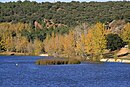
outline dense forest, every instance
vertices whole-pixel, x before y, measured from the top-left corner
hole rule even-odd
[[[122,2],[78,2],[74,1],[70,2],[58,2],[54,3],[46,2],[38,3],[34,1],[32,2],[31,2],[27,0],[23,1],[12,2],[2,3],[1,1],[0,6],[0,22],[12,22],[17,23],[15,22],[31,23],[35,20],[36,20],[41,23],[45,17],[47,19],[51,19],[56,23],[60,23],[64,24],[68,26],[73,26],[78,25],[85,22],[92,23],[100,22],[105,23],[110,22],[115,19],[123,19],[128,22],[129,20],[130,22],[130,2],[124,1],[125,2],[120,1]]]
[[[7,52],[26,53],[24,54],[31,55],[38,55],[42,53],[48,53],[49,55],[58,56],[69,57],[67,58],[74,57],[78,57],[85,58],[92,57],[88,59],[90,59],[96,61],[103,57],[104,54],[107,50],[112,51],[118,50],[126,45],[130,46],[130,10],[130,2],[77,2],[73,1],[68,3],[66,2],[58,2],[54,3],[44,2],[43,3],[31,2],[26,0],[25,2],[20,1],[14,2],[0,3],[0,13],[1,11],[0,18],[0,53]]]

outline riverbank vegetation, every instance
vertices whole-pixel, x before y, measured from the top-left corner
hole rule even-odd
[[[126,45],[130,48],[130,34],[129,11],[126,10],[128,10],[130,6],[130,2],[88,2],[90,3],[85,2],[79,3],[81,2],[73,2],[67,3],[63,2],[51,3],[44,2],[46,3],[39,3],[35,2],[25,1],[23,2],[20,1],[16,2],[0,3],[1,8],[2,12],[0,22],[0,53],[8,53],[10,52],[27,54],[28,55],[38,55],[42,53],[46,53],[52,56],[57,57],[64,57],[68,59],[77,59],[83,61],[98,61],[102,58],[104,57],[112,51],[115,51],[115,53],[111,55],[113,56],[116,54],[116,50],[120,49]]]
[[[64,35],[61,35],[52,33],[52,36],[47,36],[47,37],[44,42],[44,47],[46,52],[52,54],[50,55],[59,56],[71,57],[80,56],[77,58],[82,58],[84,60],[89,59],[93,61],[99,61],[103,56],[107,50],[112,51],[118,50],[123,47],[127,44],[129,43],[129,41],[127,42],[123,40],[122,34],[126,33],[125,32],[124,30],[117,34],[111,32],[110,29],[106,29],[104,24],[100,23],[98,23],[94,25],[84,29],[85,30],[81,30],[82,27],[81,26],[77,28],[77,26],[73,31],[69,31],[69,33]],[[130,31],[127,31],[126,37],[130,35]],[[125,25],[124,27],[125,29],[127,25],[128,26],[129,23]],[[127,40],[130,39],[130,38],[127,38]],[[129,27],[128,29],[130,29]]]
[[[56,31],[60,28],[52,28],[52,30],[46,29],[47,30],[42,30],[35,28],[30,28],[32,27],[28,24],[22,23],[10,24],[12,23],[1,23],[0,26],[1,31],[0,32],[0,42],[1,52],[8,52],[25,53],[31,55],[38,55],[41,53],[47,53],[56,57],[67,57],[67,58],[71,57],[76,57],[81,58],[85,60],[88,59],[90,59],[94,61],[100,60],[100,58],[102,58],[105,51],[108,50],[112,51],[117,50],[128,44],[129,47],[130,39],[130,24],[128,23],[126,23],[120,31],[120,33],[112,33],[113,29],[112,31],[110,27],[110,29],[105,27],[105,24],[99,22],[94,25],[89,25],[85,23],[81,25],[74,27],[75,28],[66,27],[63,29],[61,26],[61,30],[66,30],[68,31]],[[50,31],[52,32],[47,32]]]

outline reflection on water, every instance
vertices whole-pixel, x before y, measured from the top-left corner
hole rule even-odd
[[[0,56],[0,87],[129,87],[130,85],[130,65],[126,64],[114,63],[94,64],[90,64],[86,63],[87,64],[73,65],[57,65],[39,66],[34,64],[34,61],[43,57],[31,56]],[[16,66],[16,63],[18,63],[18,66]]]

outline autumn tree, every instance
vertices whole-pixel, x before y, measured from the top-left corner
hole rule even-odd
[[[98,61],[101,57],[102,59],[102,55],[106,47],[106,41],[107,43],[105,36],[105,29],[104,24],[100,23],[96,23],[98,24],[94,25],[94,27],[91,27],[93,28],[89,30],[86,38],[86,52],[90,53],[91,55],[92,53],[93,59],[93,60],[97,60],[98,58]],[[96,59],[95,59],[95,56],[97,56]]]
[[[69,57],[73,55],[75,55],[75,47],[76,43],[75,45],[74,32],[72,31],[70,31],[68,35],[65,35],[63,39],[64,39],[63,44],[63,48],[65,55],[66,53],[68,58]]]
[[[44,39],[44,44],[45,46],[44,47],[46,52],[51,54],[51,55],[56,52],[57,46],[56,48],[56,44],[54,32],[50,35],[52,36],[48,35],[47,34],[45,41]]]
[[[4,41],[3,40],[1,36],[0,39],[0,52],[5,51],[6,50]]]
[[[49,40],[50,36],[48,35],[47,35],[44,41],[44,46],[45,52],[49,52],[50,44],[49,45]]]
[[[93,31],[94,30],[90,29],[89,28],[88,33],[86,36],[85,43],[85,52],[88,54],[93,54],[94,52],[93,45],[94,47],[93,40]]]
[[[34,51],[34,55],[40,55],[38,54],[42,53],[42,51],[43,47],[44,47],[42,42],[40,40],[36,39],[35,38],[33,46],[34,50],[33,53]]]
[[[82,57],[83,58],[84,58],[86,54],[85,51],[85,42],[87,33],[89,28],[89,24],[87,23],[82,23],[82,24],[75,27],[74,30],[75,36],[74,37],[76,41],[76,49],[75,47],[76,51],[76,55],[78,55]]]
[[[85,40],[86,38],[84,33],[83,32],[76,42],[76,49],[75,47],[77,54],[78,55],[79,55],[83,57],[85,53]]]
[[[52,54],[66,54],[67,58],[68,57],[72,55],[74,55],[75,49],[75,45],[74,34],[73,30],[72,32],[71,30],[69,34],[62,35],[58,34],[53,35],[55,34],[53,32],[51,36],[47,35],[46,39],[44,41],[44,47],[46,52]]]
[[[93,31],[94,38],[93,36],[94,44],[95,53],[98,54],[102,55],[106,47],[106,41],[107,43],[105,36],[105,29],[104,24],[100,23],[97,23],[95,26],[94,33]]]
[[[51,40],[52,41],[51,48],[52,46],[52,50],[53,52],[51,53],[56,53],[57,49],[57,45],[55,35],[53,31],[52,34],[50,41]]]
[[[122,30],[122,31],[121,35],[120,35],[124,42],[127,42],[125,43],[130,44],[130,23],[127,23]]]
[[[27,38],[23,37],[19,37],[16,42],[15,45],[16,43],[16,51],[22,53],[26,53],[27,52],[27,48],[28,42]]]
[[[63,44],[64,38],[63,40],[64,36],[60,34],[56,34],[55,37],[55,42],[54,40],[55,44],[55,54],[56,52],[55,56],[63,53],[62,50],[63,52]]]
[[[28,30],[26,29],[30,29],[30,26],[28,24],[24,23],[0,23],[0,35],[1,35],[3,42],[4,40],[4,45],[7,51],[16,51],[16,45],[17,41],[21,36],[21,31],[25,29]]]

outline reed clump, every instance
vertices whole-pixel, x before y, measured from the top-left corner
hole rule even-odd
[[[80,64],[81,62],[79,60],[75,59],[67,60],[69,59],[39,59],[41,60],[37,60],[36,63],[38,65],[56,65],[69,64]]]

